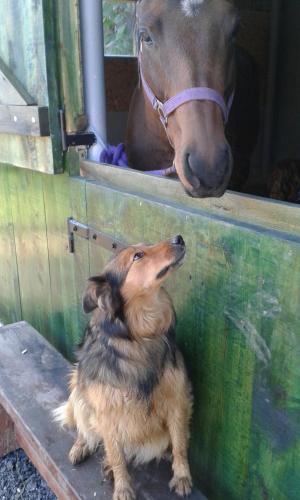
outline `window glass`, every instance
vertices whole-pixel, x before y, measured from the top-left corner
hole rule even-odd
[[[104,35],[104,47],[105,55],[118,55],[129,56],[134,55],[134,46],[133,35],[135,15],[135,7],[134,2],[121,2],[109,0],[103,0],[103,13]]]

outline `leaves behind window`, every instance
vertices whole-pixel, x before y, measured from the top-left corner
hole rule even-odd
[[[120,2],[109,0],[103,0],[103,14],[104,36],[104,47],[105,55],[134,55],[133,29],[134,27],[135,11],[134,2]]]

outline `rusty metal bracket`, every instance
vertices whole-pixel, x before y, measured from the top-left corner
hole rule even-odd
[[[127,245],[112,237],[92,228],[91,227],[76,220],[70,217],[67,221],[69,248],[70,253],[75,253],[75,236],[83,238],[96,244],[104,248],[113,252],[116,252],[126,248]]]

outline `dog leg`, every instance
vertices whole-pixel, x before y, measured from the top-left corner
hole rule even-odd
[[[189,432],[188,431],[188,420],[183,412],[178,411],[169,416],[168,426],[171,440],[173,457],[172,470],[173,468],[173,477],[169,484],[170,489],[175,491],[179,496],[186,496],[191,493],[192,485],[192,481],[187,457],[188,441]]]
[[[127,468],[124,453],[122,448],[118,442],[114,439],[109,438],[105,437],[104,440],[104,444],[106,455],[106,461],[113,473],[114,481],[114,489],[113,500],[134,500],[136,497],[131,485],[131,480]]]
[[[82,437],[78,436],[69,453],[69,459],[73,465],[79,464],[81,462],[90,455],[91,451],[88,445],[84,439]]]

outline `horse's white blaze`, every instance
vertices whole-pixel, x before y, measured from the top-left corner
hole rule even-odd
[[[185,15],[189,17],[192,17],[195,13],[195,8],[204,3],[204,0],[181,0],[182,9]]]

